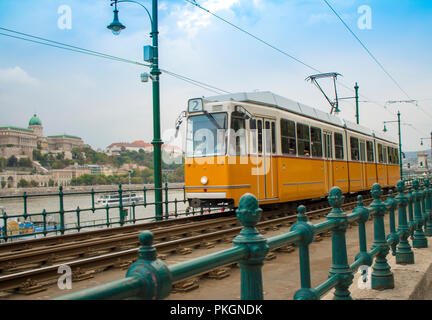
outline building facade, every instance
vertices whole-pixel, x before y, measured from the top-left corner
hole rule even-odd
[[[23,128],[12,126],[0,126],[0,157],[8,158],[12,156],[21,157],[28,157],[32,160],[33,150],[37,149],[44,153],[52,152],[55,153],[63,152],[68,153],[75,147],[83,147],[84,145],[83,141],[80,137],[72,136],[64,134],[45,137],[43,134],[43,128],[41,120],[40,120],[35,113],[29,122],[28,128]]]

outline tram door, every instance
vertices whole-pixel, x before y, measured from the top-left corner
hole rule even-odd
[[[277,167],[277,160],[274,156],[276,153],[276,122],[273,120],[262,118],[257,118],[257,156],[255,165],[256,167],[255,173],[257,177],[257,186],[258,200],[264,201],[265,200],[272,200],[278,198]]]
[[[367,168],[366,159],[366,141],[364,140],[359,140],[360,146],[360,152],[361,172],[361,185],[363,190],[368,188]]]
[[[332,133],[330,132],[325,132],[325,130],[323,134],[324,136],[324,165],[325,187],[325,192],[328,194],[333,186],[333,171],[332,167],[333,151],[333,140]]]

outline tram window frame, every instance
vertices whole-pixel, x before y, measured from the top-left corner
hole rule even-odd
[[[394,149],[395,151],[396,160],[395,158],[395,164],[399,165],[400,163],[400,159],[399,150],[396,148]]]
[[[257,119],[250,119],[249,122],[249,127],[251,138],[251,146],[250,153],[252,154],[256,154],[257,152]]]
[[[367,161],[370,162],[375,162],[375,158],[374,145],[372,141],[366,141],[366,145]]]
[[[343,134],[336,132],[334,134],[335,158],[335,159],[340,160],[345,160],[344,147],[344,139]],[[338,141],[339,140],[341,141]]]
[[[311,155],[310,134],[310,129],[309,125],[304,124],[300,123],[297,123],[296,126],[297,138],[297,142],[298,156],[310,157]]]
[[[280,123],[281,139],[281,153],[284,155],[296,156],[297,154],[297,150],[296,127],[296,123],[293,121],[285,119],[281,119]]]
[[[322,130],[319,128],[311,126],[310,129],[311,151],[312,149],[312,158],[323,158]],[[320,138],[318,139],[316,141],[316,138]],[[319,134],[316,133],[320,132],[319,133]]]
[[[360,150],[359,139],[356,137],[351,136],[350,139],[350,145],[351,157],[351,161],[360,161]],[[357,141],[356,142],[356,143],[353,142]]]
[[[231,155],[239,156],[243,156],[247,155],[247,147],[246,126],[246,122],[244,118],[243,118],[241,114],[236,114],[234,111],[231,115],[231,121],[230,125],[231,133],[235,133],[234,134],[231,138],[230,143],[230,153],[234,153]],[[243,127],[239,126],[236,128],[234,128],[234,121],[237,121],[237,123],[241,123]],[[242,129],[243,133],[240,137],[237,133],[237,132]],[[241,143],[242,145],[241,140],[243,137],[243,148],[242,150]],[[231,140],[235,137],[235,141]]]
[[[394,149],[390,147],[388,147],[388,154],[389,164],[394,164]]]

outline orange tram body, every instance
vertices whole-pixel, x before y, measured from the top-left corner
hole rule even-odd
[[[394,187],[400,179],[398,144],[385,135],[348,121],[342,120],[338,117],[268,92],[255,92],[251,93],[241,93],[189,100],[187,114],[185,170],[185,186],[187,198],[192,207],[219,207],[225,205],[237,207],[241,196],[246,193],[253,193],[262,205],[268,205],[320,198],[327,196],[334,185],[340,187],[344,193],[355,193],[370,190],[374,183],[378,183],[384,188]]]

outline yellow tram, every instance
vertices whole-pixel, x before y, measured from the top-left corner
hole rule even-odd
[[[307,199],[326,197],[334,185],[340,187],[344,193],[353,193],[370,190],[374,183],[379,183],[383,188],[394,187],[400,178],[398,145],[393,139],[364,127],[269,92],[251,92],[216,96],[189,100],[187,112],[185,171],[185,185],[187,197],[192,207],[215,207],[226,205],[237,207],[240,197],[245,193],[253,193],[262,205],[283,203]]]

